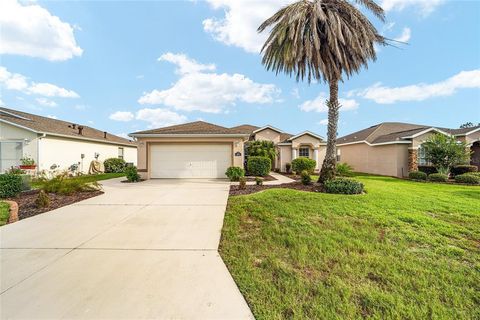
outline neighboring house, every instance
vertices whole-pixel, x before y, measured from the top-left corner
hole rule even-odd
[[[278,151],[274,166],[284,172],[285,164],[298,157],[307,157],[317,160],[317,169],[321,164],[325,155],[325,144],[323,138],[311,132],[304,132],[297,135],[291,135],[271,126],[259,127],[248,125],[243,125],[231,128],[224,127],[201,121],[137,132],[129,134],[138,141],[138,169],[144,178],[225,178],[225,172],[228,167],[233,166],[244,167],[246,142],[256,140],[266,140],[274,142]]]
[[[461,129],[451,129],[404,123],[386,122],[356,132],[337,139],[337,161],[345,162],[353,166],[355,171],[390,176],[403,177],[407,176],[408,172],[418,170],[418,165],[428,165],[422,145],[432,134],[437,133],[455,136],[457,140],[466,142],[473,153],[471,157],[471,164],[480,166],[480,127]]]
[[[3,172],[13,166],[17,166],[21,164],[20,158],[29,157],[34,159],[37,166],[36,171],[45,170],[49,171],[53,165],[57,165],[59,170],[67,169],[74,164],[78,164],[79,171],[88,172],[90,162],[96,158],[100,161],[110,158],[122,158],[127,162],[136,164],[136,143],[126,139],[86,126],[0,107],[0,172]]]

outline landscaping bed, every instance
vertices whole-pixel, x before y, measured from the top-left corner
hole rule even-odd
[[[230,196],[243,195],[251,194],[259,192],[264,190],[277,188],[284,189],[290,189],[302,191],[313,192],[322,192],[323,190],[322,186],[318,184],[303,185],[301,182],[297,182],[288,183],[277,185],[246,185],[244,189],[240,189],[240,185],[231,185],[229,193]]]
[[[90,192],[78,192],[70,195],[66,195],[53,193],[48,193],[50,200],[50,206],[43,208],[39,208],[35,205],[35,201],[38,196],[39,190],[24,191],[18,197],[7,199],[18,203],[19,209],[19,220],[24,219],[30,217],[68,205],[90,198],[103,194],[104,192],[99,190]]]

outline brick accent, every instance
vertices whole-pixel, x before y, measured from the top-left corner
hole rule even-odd
[[[418,171],[418,150],[416,149],[409,149],[408,152],[408,171],[410,172],[414,171]]]
[[[18,205],[16,202],[12,201],[4,201],[9,204],[10,208],[10,213],[8,223],[12,223],[18,221]]]

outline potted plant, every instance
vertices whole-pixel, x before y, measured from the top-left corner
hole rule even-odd
[[[24,170],[35,169],[36,167],[35,160],[29,157],[24,157],[20,159],[21,162],[20,169]]]

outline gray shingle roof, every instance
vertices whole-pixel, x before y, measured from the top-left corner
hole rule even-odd
[[[202,121],[193,122],[154,129],[136,132],[131,135],[140,134],[250,134],[247,132],[239,132],[242,130],[237,130],[233,128],[228,128],[221,126]]]
[[[7,108],[0,107],[0,119],[29,129],[39,133],[56,134],[79,139],[93,139],[103,141],[107,143],[116,143],[135,146],[136,143],[124,138],[108,133],[105,135],[103,131],[87,126],[41,116]],[[79,126],[83,127],[82,134],[79,134]]]

